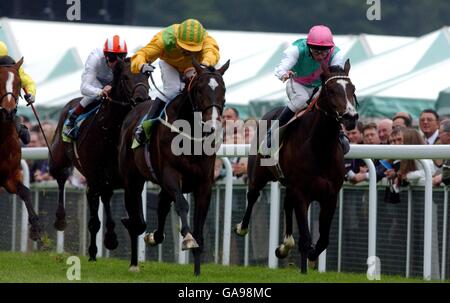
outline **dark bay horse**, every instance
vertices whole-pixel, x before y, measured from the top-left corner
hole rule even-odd
[[[35,241],[39,240],[41,235],[41,230],[39,224],[39,219],[31,203],[31,194],[29,188],[24,185],[22,181],[23,179],[20,162],[21,162],[21,147],[14,120],[21,88],[21,80],[19,76],[19,69],[23,62],[23,57],[17,63],[11,58],[7,56],[0,58],[0,154],[0,186],[5,188],[9,193],[18,195],[24,202],[28,212],[30,227],[29,238]]]
[[[278,258],[286,257],[289,251],[295,244],[292,234],[292,213],[295,211],[299,232],[299,248],[301,256],[300,266],[302,274],[307,272],[307,258],[314,263],[322,251],[328,246],[330,226],[337,204],[337,197],[344,181],[344,155],[339,139],[339,132],[341,128],[341,122],[354,125],[358,117],[354,95],[355,88],[348,76],[350,64],[347,59],[344,69],[335,66],[329,67],[322,64],[322,88],[317,101],[312,109],[299,118],[290,123],[286,128],[282,147],[279,152],[279,163],[285,177],[286,192],[284,202],[286,226],[284,242],[277,248],[276,253]],[[247,233],[252,209],[259,196],[261,189],[270,181],[277,180],[267,166],[261,166],[261,155],[248,157],[248,189],[247,198],[248,204],[242,222],[236,225],[235,232],[242,236]],[[320,237],[314,247],[308,225],[308,209],[311,201],[318,201],[320,205],[319,226]],[[263,116],[263,120],[269,121],[275,117],[280,110],[275,110]]]
[[[74,166],[83,174],[87,182],[86,194],[90,212],[88,227],[90,233],[89,260],[95,261],[97,252],[96,235],[100,228],[100,222],[98,217],[99,201],[100,196],[106,213],[106,231],[104,239],[104,246],[110,250],[117,248],[118,244],[115,228],[115,223],[112,217],[110,206],[110,200],[113,194],[113,190],[123,188],[123,182],[118,170],[117,158],[120,129],[124,118],[129,111],[137,104],[148,99],[148,77],[141,74],[132,74],[130,68],[130,61],[128,57],[124,61],[118,60],[113,70],[113,75],[112,89],[109,98],[103,100],[98,112],[88,118],[80,125],[78,140],[72,143],[64,142],[61,136],[62,129],[69,110],[78,104],[81,98],[71,100],[62,111],[51,147],[53,158],[49,159],[50,174],[57,180],[59,190],[58,199],[58,206],[54,225],[56,229],[61,231],[65,229],[66,225],[64,204],[65,196],[64,188],[66,181],[72,172]]]
[[[122,126],[119,161],[119,165],[125,181],[125,203],[129,218],[123,221],[129,232],[132,252],[130,269],[137,268],[137,245],[138,235],[145,231],[146,225],[142,212],[142,203],[141,194],[145,181],[149,180],[160,185],[158,209],[158,228],[152,233],[145,235],[145,241],[152,246],[162,242],[164,238],[164,228],[166,217],[173,201],[182,224],[180,232],[183,238],[182,249],[193,249],[195,262],[194,269],[195,276],[200,274],[200,258],[203,247],[203,228],[209,207],[213,182],[214,164],[216,158],[215,150],[211,153],[192,153],[192,145],[206,143],[205,137],[215,138],[214,134],[217,130],[221,130],[220,121],[225,99],[225,85],[222,76],[229,66],[229,61],[218,70],[213,67],[204,67],[194,62],[197,74],[181,94],[176,97],[166,108],[166,119],[156,125],[150,138],[150,143],[135,149],[131,149],[134,130],[139,122],[148,110],[149,104],[141,104],[128,114]],[[188,223],[188,203],[182,194],[193,192],[195,202],[194,207],[194,229],[192,233]],[[211,136],[202,136],[204,131],[194,135],[185,129],[205,126],[206,123]],[[186,153],[180,153],[176,150],[180,145],[173,143],[182,138],[186,139],[185,144],[189,145]],[[179,121],[184,121],[183,131],[179,131]],[[195,118],[198,113],[202,114],[202,119]]]

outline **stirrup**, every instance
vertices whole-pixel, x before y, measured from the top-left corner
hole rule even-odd
[[[141,123],[136,129],[134,135],[134,136],[136,140],[139,144],[143,144],[147,141],[147,137],[143,126]]]

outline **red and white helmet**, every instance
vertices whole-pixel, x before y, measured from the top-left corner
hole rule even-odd
[[[331,47],[330,48],[334,46],[333,37],[331,30],[326,26],[322,25],[316,25],[311,28],[308,34],[307,39],[307,44],[311,46],[327,47]]]
[[[127,46],[125,40],[121,39],[118,35],[114,35],[113,37],[107,38],[104,45],[104,50],[103,48],[104,53],[106,53],[127,54]]]

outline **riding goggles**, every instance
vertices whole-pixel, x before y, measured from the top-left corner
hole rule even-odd
[[[124,53],[118,53],[120,54],[112,53],[106,53],[105,56],[107,61],[111,63],[117,62],[116,61],[120,58],[122,61],[126,56],[128,54]]]

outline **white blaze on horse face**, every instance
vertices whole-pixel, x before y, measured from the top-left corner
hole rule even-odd
[[[346,113],[347,113],[353,116],[354,115],[356,114],[356,110],[352,103],[351,102],[348,98],[346,90],[346,86],[348,83],[349,82],[343,79],[340,79],[335,82],[341,85],[344,91],[345,97],[346,95],[346,99],[347,105],[345,114]]]
[[[216,107],[213,107],[212,110],[212,118],[211,116],[212,123],[212,127],[215,129],[219,129],[220,125],[219,117],[220,117],[219,115]]]
[[[6,82],[6,92],[8,100],[8,102],[10,102],[12,97],[13,92],[14,74],[12,72],[8,72],[8,78]]]
[[[210,78],[210,80],[208,84],[211,88],[213,91],[214,91],[217,86],[218,88],[218,84],[217,82],[214,78]]]

